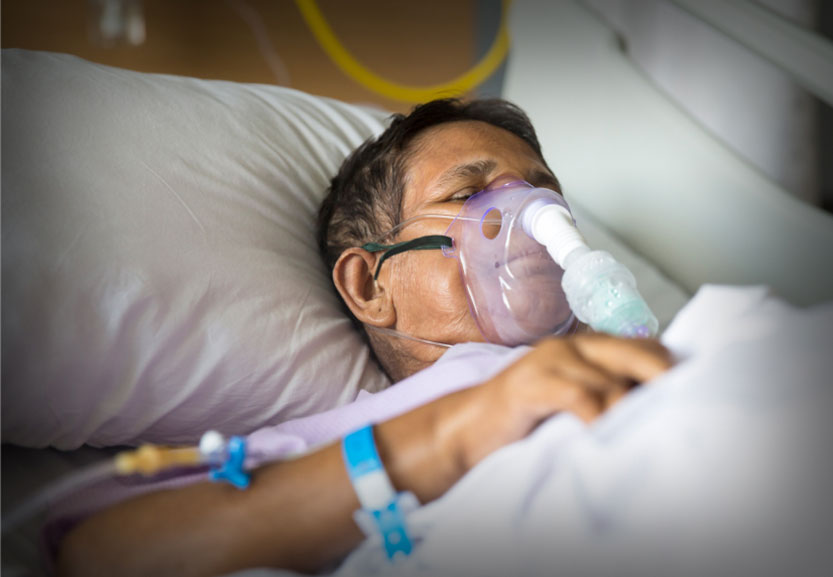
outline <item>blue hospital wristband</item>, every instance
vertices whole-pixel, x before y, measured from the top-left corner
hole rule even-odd
[[[393,560],[396,554],[408,556],[412,550],[412,542],[407,530],[404,511],[401,500],[405,494],[397,494],[394,489],[378,454],[373,434],[373,426],[369,425],[345,436],[342,443],[342,453],[349,477],[362,508],[355,519],[367,534],[369,527],[361,519],[362,514],[372,520],[372,525],[381,535],[388,559]]]

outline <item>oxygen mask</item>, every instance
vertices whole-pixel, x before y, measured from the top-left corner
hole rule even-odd
[[[423,236],[409,241],[393,244],[369,243],[362,248],[372,251],[384,251],[375,273],[387,257],[410,250],[440,249],[447,256],[457,260],[471,315],[484,339],[489,342],[510,346],[529,344],[547,335],[563,335],[575,329],[578,321],[587,322],[593,329],[623,336],[655,336],[659,324],[639,294],[632,274],[605,251],[591,251],[576,227],[567,203],[561,195],[550,189],[535,187],[524,181],[514,181],[500,186],[487,188],[468,198],[457,215],[421,215],[400,224],[393,232],[418,220],[433,218],[452,220],[444,235]],[[393,334],[433,344],[443,344],[385,329]]]

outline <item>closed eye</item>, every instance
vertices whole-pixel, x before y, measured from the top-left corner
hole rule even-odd
[[[449,201],[454,201],[463,202],[475,194],[478,190],[474,187],[467,187],[454,193],[449,199]]]

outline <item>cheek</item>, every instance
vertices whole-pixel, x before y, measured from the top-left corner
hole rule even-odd
[[[396,278],[400,279],[394,292],[398,310],[410,317],[409,321],[420,325],[439,322],[457,322],[470,316],[464,288],[456,260],[434,252],[411,252],[397,263]]]
[[[463,313],[468,314],[468,305],[465,290],[456,259],[440,256],[440,260],[432,270],[433,281],[436,288],[436,294],[437,306],[447,312],[450,318],[459,318]]]

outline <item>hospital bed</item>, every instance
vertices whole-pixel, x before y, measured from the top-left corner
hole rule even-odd
[[[567,198],[589,211],[608,229],[691,293],[704,283],[767,284],[790,301],[802,306],[825,301],[833,295],[833,272],[824,263],[833,245],[833,230],[830,215],[804,203],[773,182],[718,139],[674,102],[623,52],[616,32],[587,7],[595,3],[544,2],[516,5],[512,14],[513,42],[511,63],[507,71],[505,96],[523,106],[541,132],[542,146],[565,188]]]
[[[112,447],[146,442],[193,443],[209,427],[235,434],[351,401],[361,390],[378,391],[388,384],[340,309],[314,247],[314,215],[330,177],[349,150],[384,127],[386,112],[278,88],[135,73],[101,66],[56,53],[3,52],[3,374],[3,512],[47,479],[112,454]],[[613,31],[579,3],[517,3],[512,12],[513,47],[504,94],[527,111],[538,129],[546,157],[559,178],[590,245],[608,250],[635,272],[641,291],[665,327],[702,284],[767,285],[793,305],[813,305],[833,299],[833,274],[828,262],[833,246],[833,217],[797,200],[734,155],[664,97],[617,48]],[[4,574],[39,572],[37,521],[3,540]]]

